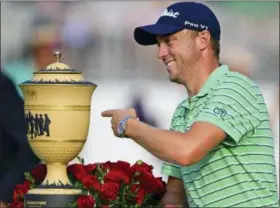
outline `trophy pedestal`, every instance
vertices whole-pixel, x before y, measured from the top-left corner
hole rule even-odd
[[[35,188],[31,190],[25,195],[24,200],[24,207],[27,208],[56,208],[61,207],[59,208],[67,207],[66,205],[77,201],[78,197],[82,195],[81,190],[76,189],[75,187],[63,188],[64,189],[57,187],[59,188]]]

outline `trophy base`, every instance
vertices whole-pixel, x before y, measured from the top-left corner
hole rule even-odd
[[[67,207],[66,205],[77,201],[78,197],[82,195],[81,191],[77,189],[44,189],[37,188],[30,190],[24,197],[24,207],[27,208],[62,208]]]

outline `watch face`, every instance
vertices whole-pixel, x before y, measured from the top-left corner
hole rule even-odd
[[[125,135],[125,131],[126,123],[129,118],[133,118],[131,116],[127,116],[126,118],[122,120],[118,126],[118,133],[120,137],[124,137]]]
[[[120,124],[118,127],[118,131],[119,135],[122,135],[124,131],[123,125]]]

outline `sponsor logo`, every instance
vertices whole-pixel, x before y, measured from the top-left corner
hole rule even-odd
[[[185,20],[184,25],[192,26],[190,27],[200,28],[204,30],[208,30],[208,26],[207,26],[203,24],[197,24],[192,22],[186,21]]]
[[[224,109],[217,107],[213,110],[214,114],[215,114],[221,117],[223,117],[227,115],[227,111]]]
[[[171,17],[176,18],[180,15],[179,12],[173,12],[172,10],[168,11],[167,8],[162,14],[161,16],[167,16]]]

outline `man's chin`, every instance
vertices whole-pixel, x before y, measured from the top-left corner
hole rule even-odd
[[[169,75],[169,80],[170,82],[179,83],[178,81],[179,81],[177,77],[173,77]]]

